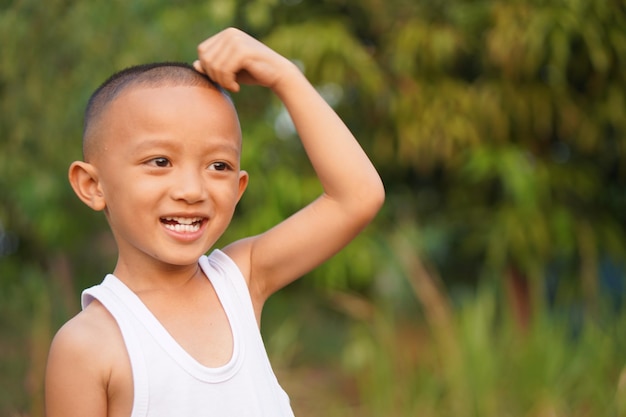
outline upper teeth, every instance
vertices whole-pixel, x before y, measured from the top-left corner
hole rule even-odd
[[[185,218],[187,217],[165,217],[164,219],[168,221],[174,221],[180,224],[189,225],[193,224],[194,223],[202,221],[202,217]]]

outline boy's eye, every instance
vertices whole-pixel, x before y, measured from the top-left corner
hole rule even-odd
[[[158,157],[151,160],[150,163],[158,167],[168,167],[170,164],[169,160],[166,158],[162,157]]]
[[[228,169],[229,167],[227,163],[223,162],[213,162],[209,167],[210,170],[220,171],[224,171]]]

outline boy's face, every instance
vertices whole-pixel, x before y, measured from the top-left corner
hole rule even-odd
[[[230,102],[218,91],[205,87],[177,86],[179,87],[133,88],[123,93],[111,103],[103,115],[97,135],[100,142],[99,150],[90,162],[95,167],[108,221],[118,244],[119,253],[118,268],[120,263],[139,266],[154,262],[182,266],[195,264],[200,256],[210,249],[226,229],[233,215],[235,207],[247,184],[247,174],[240,170],[241,132],[235,111]]]

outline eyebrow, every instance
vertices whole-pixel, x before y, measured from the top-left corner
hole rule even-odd
[[[138,152],[152,148],[162,148],[172,150],[176,148],[178,144],[170,139],[158,138],[148,138],[144,139],[134,147],[133,151]],[[230,140],[207,140],[204,144],[205,146],[202,150],[203,152],[222,151],[236,154],[237,155],[241,155],[241,148],[235,144]]]

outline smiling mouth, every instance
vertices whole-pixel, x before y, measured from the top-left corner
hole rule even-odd
[[[162,224],[168,229],[180,233],[189,233],[196,232],[200,229],[205,219],[202,217],[193,217],[189,218],[185,217],[165,217],[160,219]]]

